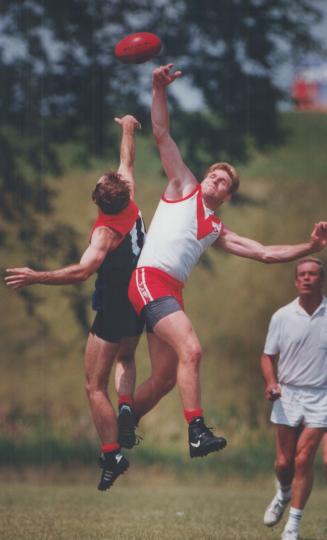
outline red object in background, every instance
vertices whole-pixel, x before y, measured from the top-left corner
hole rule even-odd
[[[140,32],[129,35],[122,39],[115,47],[115,56],[122,62],[128,64],[137,64],[146,62],[160,52],[162,44],[160,38],[153,33],[145,32]]]
[[[315,82],[308,82],[300,78],[296,78],[294,82],[293,87],[293,97],[295,101],[298,110],[313,110],[319,108],[318,97],[318,84]]]

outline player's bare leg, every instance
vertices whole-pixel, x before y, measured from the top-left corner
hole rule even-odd
[[[295,469],[292,487],[292,496],[291,505],[296,508],[303,509],[311,492],[313,481],[313,464],[316,453],[324,433],[324,429],[305,427],[299,437],[296,448],[295,463]]]
[[[120,446],[118,442],[117,422],[115,412],[110,401],[107,388],[112,365],[119,348],[119,344],[115,344],[105,341],[93,334],[89,334],[86,348],[85,361],[86,383],[86,390],[95,426],[101,441],[101,452],[100,465],[102,469],[102,474],[98,489],[103,491],[111,487],[113,483],[120,474],[123,474],[129,465],[127,460],[120,452]]]
[[[177,382],[182,401],[185,417],[189,424],[189,441],[190,457],[196,457],[203,456],[213,451],[220,450],[226,446],[226,440],[221,437],[215,437],[204,423],[201,405],[200,373],[200,365],[202,353],[200,344],[189,319],[183,311],[176,311],[159,320],[154,327],[154,333],[161,339],[170,345],[176,353],[178,358],[177,375]]]
[[[108,395],[108,383],[111,370],[114,360],[119,348],[119,344],[110,343],[102,339],[95,335],[90,334],[87,342],[85,358],[86,391],[89,401],[94,423],[98,434],[102,444],[107,444],[117,442],[117,428],[116,415]]]
[[[282,486],[291,486],[294,475],[294,462],[297,444],[302,428],[301,426],[297,427],[292,427],[285,425],[275,425],[276,452],[275,469],[277,478]]]
[[[125,448],[132,448],[136,443],[135,427],[134,404],[133,396],[135,387],[136,374],[135,361],[135,350],[139,341],[139,337],[126,337],[122,339],[116,358],[115,385],[118,396],[119,404],[118,427],[118,442]]]
[[[118,396],[125,395],[133,396],[135,388],[136,373],[135,360],[135,351],[139,341],[139,337],[133,337],[129,338],[127,337],[122,339],[116,357],[115,382],[115,386]]]
[[[201,394],[199,374],[202,353],[200,344],[190,321],[183,311],[177,311],[161,319],[154,327],[154,332],[158,337],[171,346],[178,356],[177,377],[177,382],[183,405],[184,410],[189,410],[201,408]]]
[[[327,432],[326,431],[324,435],[323,436],[322,443],[323,461],[325,474],[326,482],[327,480]]]
[[[176,384],[178,356],[171,346],[166,343],[153,333],[148,332],[147,335],[151,366],[151,373],[150,377],[137,387],[134,399],[134,409],[138,420],[154,407]]]
[[[266,508],[263,521],[266,526],[271,527],[277,524],[281,519],[291,499],[291,488],[294,475],[294,463],[297,443],[302,427],[292,427],[284,425],[275,425],[276,452],[275,469],[278,485],[277,490],[272,500]]]
[[[283,540],[292,538],[299,539],[299,527],[305,505],[310,495],[313,484],[313,465],[315,456],[319,445],[325,431],[323,428],[314,428],[304,427],[299,436],[296,447],[294,474],[292,485],[292,490],[291,507],[289,512],[289,516],[282,535]]]

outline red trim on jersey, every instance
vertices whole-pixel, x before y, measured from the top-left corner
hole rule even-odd
[[[184,286],[184,283],[174,278],[162,270],[152,267],[140,267],[135,269],[131,277],[128,293],[130,301],[138,315],[139,315],[146,304],[164,296],[173,296],[178,302],[183,310],[184,308],[182,290]]]
[[[96,220],[91,232],[91,238],[96,228],[103,227],[108,227],[114,230],[123,236],[127,235],[132,228],[138,216],[139,210],[134,201],[130,200],[129,204],[127,207],[117,214],[106,214],[100,211],[97,220]]]
[[[213,232],[219,230],[219,226],[221,222],[219,218],[213,214],[206,218],[205,215],[204,206],[202,198],[202,193],[200,189],[197,195],[197,226],[198,224],[197,233],[197,239],[200,240],[208,235]]]
[[[165,198],[164,194],[163,196],[162,194],[161,199],[162,200],[167,203],[177,203],[188,199],[194,195],[199,189],[200,191],[200,185],[198,185],[190,194],[183,198],[172,200]]]

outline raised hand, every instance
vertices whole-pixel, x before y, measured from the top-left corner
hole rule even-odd
[[[155,69],[153,72],[153,88],[159,88],[167,86],[173,82],[178,78],[182,76],[182,71],[176,71],[172,74],[171,70],[175,64],[170,63],[170,64],[165,65]]]
[[[323,250],[326,247],[327,243],[327,223],[326,221],[322,221],[320,222],[315,224],[313,231],[312,231],[310,239],[312,247],[319,251]]]
[[[123,127],[126,126],[130,126],[135,129],[141,129],[141,125],[140,122],[133,116],[128,114],[121,117],[116,117],[115,116],[114,121]]]

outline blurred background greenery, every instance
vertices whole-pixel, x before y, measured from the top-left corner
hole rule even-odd
[[[1,2],[0,77],[0,183],[2,196],[0,206],[0,268],[29,265],[36,268],[53,268],[77,261],[88,242],[89,233],[96,214],[90,195],[93,185],[104,169],[117,167],[120,132],[112,117],[129,112],[142,120],[143,132],[137,135],[137,200],[148,226],[166,182],[151,135],[149,113],[151,62],[140,66],[123,66],[113,56],[114,43],[128,33],[145,29],[160,34],[165,48],[155,63],[171,60],[186,73],[183,80],[170,95],[173,134],[181,145],[185,161],[200,178],[209,163],[222,159],[232,160],[241,172],[241,190],[236,199],[221,210],[222,221],[237,232],[268,244],[301,242],[308,238],[314,222],[326,218],[327,116],[318,112],[294,113],[289,95],[279,87],[278,69],[285,60],[298,62],[309,53],[323,55],[323,48],[313,29],[319,20],[321,2],[302,0],[215,0],[136,1],[70,0],[52,2],[9,0]],[[94,279],[72,287],[32,287],[17,293],[0,286],[2,305],[0,332],[1,379],[0,386],[0,464],[92,463],[98,446],[84,391],[83,350],[92,314],[89,301]],[[257,474],[273,470],[273,441],[258,363],[271,313],[294,297],[293,264],[267,266],[221,253],[207,252],[193,273],[185,290],[186,308],[203,345],[203,399],[207,421],[230,439],[229,449],[218,459],[196,464],[196,470],[219,468],[219,474]],[[186,473],[192,469],[186,454],[186,427],[176,389],[141,421],[140,431],[145,440],[133,453],[140,466],[158,463]],[[144,338],[137,352],[138,383],[146,377],[150,367]],[[196,105],[190,103],[189,85],[197,91]]]

